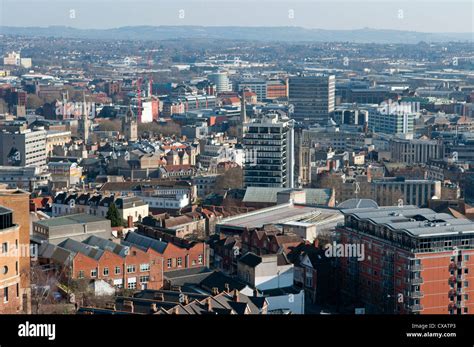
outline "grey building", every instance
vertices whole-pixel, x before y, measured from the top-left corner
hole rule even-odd
[[[394,138],[390,140],[390,144],[391,160],[399,162],[409,164],[427,163],[429,159],[442,159],[444,154],[443,151],[443,143],[437,140],[421,139],[406,139]]]
[[[42,170],[45,170],[47,162],[46,134],[48,133],[43,128],[34,130],[18,127],[18,130],[10,131],[3,130],[0,134],[0,165],[7,166],[34,166],[38,167]]]
[[[96,236],[106,239],[112,238],[112,232],[110,220],[87,214],[81,213],[47,219],[33,222],[32,227],[33,230],[32,241],[40,243],[46,241],[56,245],[68,239],[72,239],[80,242],[92,236]]]
[[[293,121],[287,118],[280,117],[278,114],[266,114],[258,118],[253,119],[248,123],[244,124],[244,132],[243,145],[245,153],[244,174],[244,183],[245,187],[255,186],[256,187],[279,187],[294,188],[294,136]]]
[[[369,114],[368,127],[371,131],[378,133],[391,134],[395,135],[400,134],[414,134],[414,121],[415,117],[414,114],[408,113],[393,113],[387,114],[383,112],[375,112]]]
[[[293,111],[292,118],[298,121],[312,124],[317,123],[324,125],[328,123],[329,119],[332,118],[335,106],[335,75],[312,75],[310,76],[297,76],[289,78],[289,102],[293,107]]]

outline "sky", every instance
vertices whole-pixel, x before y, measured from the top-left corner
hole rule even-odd
[[[202,0],[0,0],[0,26],[42,26],[61,25],[79,28],[96,28],[101,29],[125,26],[152,25],[252,26],[298,26],[308,28],[353,30],[364,28],[406,30],[424,32],[474,32],[474,1],[468,0],[325,0]]]

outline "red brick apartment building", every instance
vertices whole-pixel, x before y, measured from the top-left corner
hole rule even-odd
[[[437,213],[430,209],[406,206],[397,207],[362,208],[342,210],[345,217],[344,225],[337,226],[338,243],[345,245],[362,244],[364,248],[364,259],[360,261],[355,257],[338,258],[338,285],[345,309],[364,308],[366,313],[434,314],[474,314],[474,223],[466,219],[457,219],[447,213]]]

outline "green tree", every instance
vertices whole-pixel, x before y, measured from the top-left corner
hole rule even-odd
[[[114,203],[112,203],[109,208],[105,217],[111,221],[111,226],[114,227],[123,226],[122,219],[116,206]]]

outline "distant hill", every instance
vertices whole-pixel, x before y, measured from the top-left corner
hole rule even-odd
[[[15,27],[1,26],[0,34],[11,35],[18,35],[36,37],[51,37],[93,39],[153,40],[164,40],[184,38],[246,40],[295,42],[296,41],[373,43],[417,43],[421,41],[429,42],[474,41],[473,33],[429,33],[393,30],[382,30],[366,28],[355,30],[334,30],[312,29],[297,27],[230,27],[180,26],[133,26],[108,29],[80,29],[63,26],[37,27]]]

